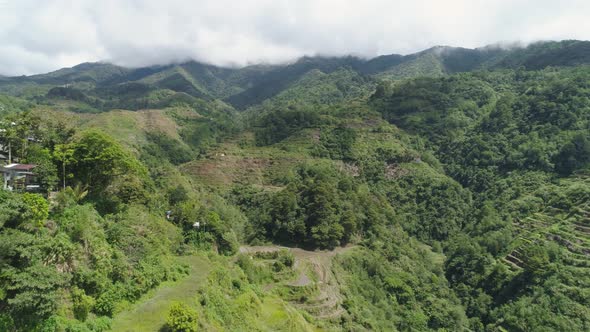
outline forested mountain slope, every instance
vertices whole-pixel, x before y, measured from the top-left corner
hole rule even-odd
[[[144,330],[425,331],[585,331],[590,329],[590,178],[590,75],[588,42],[565,41],[533,44],[525,48],[494,48],[470,49],[438,47],[408,56],[389,55],[373,59],[309,57],[291,64],[225,68],[194,63],[131,69],[105,64],[85,64],[48,74],[15,78],[0,77],[0,146],[20,163],[36,165],[38,192],[0,191],[0,331],[135,331]]]
[[[241,68],[224,68],[195,62],[131,69],[104,63],[87,63],[46,74],[23,77],[0,77],[0,91],[17,96],[45,96],[49,90],[56,86],[65,87],[49,96],[60,96],[71,99],[85,99],[96,108],[107,109],[119,107],[136,109],[151,106],[172,93],[184,93],[201,99],[222,99],[240,111],[273,98],[284,90],[293,88],[311,71],[319,71],[327,75],[339,70],[351,70],[362,76],[382,79],[395,80],[423,76],[438,76],[484,69],[523,68],[534,70],[550,66],[573,66],[590,63],[590,41],[537,42],[526,47],[493,45],[475,49],[439,46],[410,55],[386,55],[367,60],[354,57],[304,57],[292,63],[281,65],[254,65]]]

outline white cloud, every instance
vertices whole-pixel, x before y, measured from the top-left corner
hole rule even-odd
[[[141,66],[182,61],[190,59],[222,65],[242,65],[259,62],[282,62],[304,55],[335,55],[354,54],[368,57],[382,54],[415,52],[435,45],[475,47],[497,42],[521,41],[526,42],[548,39],[590,39],[590,21],[585,17],[590,11],[590,2],[583,0],[510,0],[416,0],[412,1],[372,0],[359,1],[343,0],[133,0],[0,0],[0,74],[18,75],[44,72],[86,61],[103,60],[126,66]]]

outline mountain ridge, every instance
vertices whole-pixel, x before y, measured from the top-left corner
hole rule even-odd
[[[203,330],[310,331],[590,331],[590,69],[586,42],[564,41],[515,50],[436,47],[408,56],[394,55],[368,60],[351,57],[305,57],[287,65],[222,68],[195,62],[133,69],[89,63],[43,75],[0,80],[0,144],[8,150],[0,151],[25,164],[34,164],[41,195],[0,190],[0,331],[168,331],[164,316],[191,314],[191,326]]]
[[[83,63],[70,68],[64,68],[48,73],[29,76],[0,77],[0,92],[18,96],[23,94],[44,95],[54,86],[61,86],[80,90],[91,99],[103,100],[108,97],[100,92],[107,87],[120,89],[130,85],[143,87],[145,93],[141,98],[149,98],[149,92],[162,90],[188,94],[193,97],[207,100],[220,99],[238,109],[243,110],[271,99],[300,80],[304,75],[313,70],[318,70],[328,75],[344,67],[375,80],[398,80],[422,76],[439,76],[479,70],[514,69],[521,67],[528,69],[540,69],[550,66],[571,66],[590,63],[590,41],[566,40],[557,42],[538,42],[522,47],[503,47],[500,43],[472,49],[459,47],[435,46],[419,52],[407,55],[391,54],[365,59],[355,56],[304,56],[291,63],[272,65],[256,64],[238,68],[222,67],[195,61],[173,64],[136,68],[127,68],[103,62]],[[116,107],[117,103],[102,103]]]
[[[405,55],[396,53],[376,55],[377,56],[366,58],[350,54],[339,56],[315,55],[305,55],[292,60],[274,64],[264,63],[255,63],[244,66],[232,66],[216,65],[205,62],[194,60],[138,67],[117,65],[108,61],[84,62],[78,64],[71,67],[65,67],[50,72],[27,75],[23,75],[11,76],[0,74],[0,77],[9,79],[18,78],[29,78],[40,77],[48,75],[53,75],[57,73],[77,69],[92,69],[92,67],[106,65],[128,70],[130,72],[137,72],[138,70],[168,68],[174,66],[180,66],[193,63],[199,64],[207,67],[225,70],[240,70],[248,68],[263,67],[271,68],[276,67],[288,66],[307,59],[316,59],[320,58],[331,59],[353,58],[365,63],[370,63],[386,59],[410,59],[418,55],[431,52],[436,52],[452,50],[455,51],[478,52],[503,51],[511,52],[548,45],[564,44],[567,46],[574,44],[583,44],[590,45],[590,41],[582,40],[562,40],[558,41],[539,41],[524,45],[517,43],[495,43],[473,48],[445,45],[436,45],[423,50],[411,53]]]

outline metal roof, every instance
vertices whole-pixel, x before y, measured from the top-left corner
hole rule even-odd
[[[5,165],[3,168],[5,169],[21,171],[29,171],[36,167],[37,167],[37,165],[31,164],[21,164],[13,163],[11,164]]]

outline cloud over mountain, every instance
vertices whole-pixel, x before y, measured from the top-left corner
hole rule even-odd
[[[221,65],[242,65],[259,62],[284,62],[303,55],[333,55],[354,54],[364,56],[393,53],[408,53],[439,44],[473,47],[501,41],[517,41],[528,42],[543,39],[590,39],[590,22],[585,16],[590,10],[590,3],[582,0],[544,1],[521,0],[515,1],[452,0],[448,1],[404,1],[370,0],[365,1],[305,0],[294,1],[280,0],[205,1],[161,0],[96,1],[86,0],[0,0],[0,74],[17,75],[43,72],[87,61],[107,61],[126,66],[140,66],[177,62],[191,59]]]

